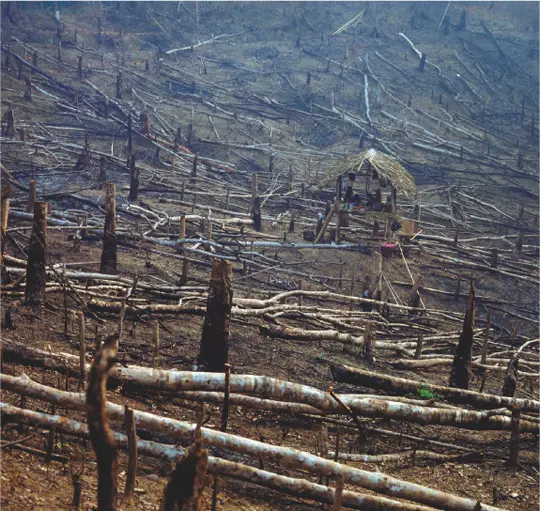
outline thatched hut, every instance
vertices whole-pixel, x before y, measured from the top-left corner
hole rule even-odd
[[[361,153],[347,157],[330,167],[317,184],[322,191],[330,185],[335,185],[335,196],[337,203],[346,209],[365,208],[369,210],[395,212],[397,192],[402,193],[410,199],[416,198],[416,186],[413,178],[395,158],[373,149],[369,149]],[[390,187],[390,194],[387,208],[382,202],[382,194],[381,189]]]

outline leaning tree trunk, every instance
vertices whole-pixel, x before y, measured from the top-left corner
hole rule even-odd
[[[471,369],[474,321],[474,289],[471,281],[471,285],[468,298],[467,308],[464,320],[463,328],[454,358],[450,378],[449,386],[467,390],[469,385],[469,380]]]
[[[224,260],[214,259],[210,283],[206,314],[203,327],[200,349],[199,362],[210,371],[223,372],[228,359],[228,347],[229,329],[232,300],[232,292],[231,288],[232,278],[232,264]]]
[[[28,254],[27,273],[25,295],[25,301],[27,305],[38,305],[42,303],[44,298],[46,283],[46,269],[45,265],[46,245],[47,202],[36,202],[34,208],[34,213],[33,226],[28,249]]]
[[[116,184],[109,182],[105,184],[105,219],[103,243],[100,272],[106,274],[117,274],[117,249],[116,226]]]

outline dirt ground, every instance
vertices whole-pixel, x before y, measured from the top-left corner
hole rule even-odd
[[[410,108],[398,111],[414,92],[413,107],[447,119],[462,116],[467,129],[481,131],[472,93],[463,87],[456,96],[445,92],[444,83],[413,74],[417,65],[397,32],[405,31],[447,75],[459,68],[453,52],[470,56],[472,44],[456,35],[447,40],[435,29],[442,10],[425,2],[412,5],[374,3],[366,21],[344,36],[327,35],[359,12],[356,3],[328,4],[248,3],[243,7],[200,2],[200,13],[190,3],[178,3],[177,18],[166,9],[147,10],[122,3],[119,13],[109,4],[103,23],[103,40],[98,45],[95,4],[61,7],[70,41],[77,32],[77,44],[65,44],[62,65],[55,61],[55,24],[50,5],[42,2],[31,15],[16,10],[12,21],[2,20],[2,48],[9,42],[22,55],[12,36],[39,48],[40,67],[63,83],[74,85],[77,57],[82,53],[89,68],[86,77],[113,98],[120,58],[125,79],[144,100],[125,94],[121,104],[138,112],[153,102],[152,91],[163,93],[151,106],[164,122],[152,119],[164,133],[193,124],[198,135],[191,148],[200,156],[234,164],[238,171],[233,177],[216,173],[214,184],[200,186],[202,207],[224,207],[225,185],[248,196],[230,201],[237,212],[247,211],[252,172],[259,173],[261,190],[272,191],[293,164],[295,178],[313,192],[313,204],[285,197],[269,200],[262,213],[272,217],[293,210],[301,227],[286,235],[290,243],[303,243],[302,228],[314,222],[322,203],[316,202],[315,183],[336,158],[359,151],[360,131],[331,117],[329,90],[339,108],[364,116],[361,78],[351,72],[369,49],[371,65],[401,106],[388,107],[392,114],[416,122]],[[459,228],[451,197],[453,186],[500,207],[504,213],[495,219],[462,198],[467,225],[459,233],[460,238],[480,237],[463,248],[444,245],[445,254],[488,265],[492,248],[499,247],[502,268],[512,275],[460,267],[437,258],[438,250],[428,244],[408,257],[406,268],[401,257],[390,259],[385,273],[401,301],[407,301],[411,273],[424,275],[423,285],[449,294],[421,291],[428,308],[448,312],[447,320],[394,314],[405,326],[383,330],[388,337],[411,336],[417,324],[436,334],[460,331],[469,278],[476,282],[478,328],[484,327],[488,309],[493,311],[498,350],[538,336],[538,211],[537,180],[538,144],[526,121],[495,115],[489,127],[490,142],[451,131],[438,120],[422,120],[439,135],[509,162],[522,153],[525,176],[475,161],[448,160],[412,147],[417,127],[387,121],[378,108],[374,125],[361,124],[367,133],[392,141],[416,180],[425,211],[419,226],[428,235],[453,238]],[[519,467],[507,467],[509,431],[475,431],[439,426],[424,426],[392,420],[360,418],[363,424],[415,438],[372,434],[363,442],[352,420],[342,417],[340,424],[329,423],[329,448],[333,450],[339,433],[341,452],[379,454],[431,448],[429,439],[476,450],[475,458],[452,462],[412,461],[350,464],[507,509],[528,511],[538,506],[538,435],[521,434]],[[101,215],[103,192],[96,182],[98,159],[94,157],[88,170],[72,170],[87,132],[93,149],[125,160],[125,131],[102,117],[69,115],[49,97],[51,93],[72,104],[71,93],[33,78],[46,95],[35,92],[32,104],[23,101],[24,82],[2,62],[2,115],[9,107],[15,110],[16,126],[38,137],[19,147],[3,138],[2,163],[21,184],[35,176],[41,195],[67,192],[65,197],[48,197],[52,211],[85,210]],[[72,474],[81,473],[83,510],[96,508],[97,470],[90,441],[2,421],[0,506],[6,510],[70,508],[73,494]],[[296,341],[262,336],[257,329],[265,320],[232,317],[229,357],[233,373],[266,375],[327,390],[374,393],[378,391],[333,383],[329,366],[336,362],[446,386],[450,367],[410,371],[393,369],[394,352],[379,351],[371,365],[336,341]],[[364,231],[353,239],[365,241],[371,253],[310,249],[260,252],[282,266],[325,277],[304,280],[304,289],[348,293],[351,278],[356,279],[353,294],[360,294],[366,278],[378,273],[380,243]],[[54,352],[78,354],[76,303],[68,296],[68,331],[64,333],[64,297],[61,291],[47,292],[46,304],[41,310],[23,305],[23,289],[2,289],[1,318],[10,309],[14,330],[2,329],[2,337]],[[538,77],[532,33],[539,34],[533,7],[468,2],[463,7],[475,24],[474,38],[484,55],[466,62],[487,67],[498,55],[479,34],[478,20],[484,19],[505,44],[506,54],[521,59],[530,45],[533,58],[522,66]],[[232,405],[227,432],[316,454],[322,421],[312,416],[289,416]],[[180,178],[169,153],[155,162],[155,146],[138,136],[134,145],[144,187],[169,187],[169,192],[142,191],[139,206],[173,216],[189,209],[162,199],[178,199]],[[160,369],[192,370],[197,362],[203,317],[183,314],[159,316],[161,332]],[[172,249],[148,245],[143,248],[118,247],[118,272],[124,277],[159,283],[177,283],[183,265]],[[217,510],[320,509],[320,504],[220,476]],[[108,399],[116,403],[196,423],[200,405],[168,395],[121,387],[108,389]],[[76,269],[99,271],[101,240],[83,241],[77,250],[68,234],[50,229],[47,239],[47,264],[77,263]],[[120,502],[119,509],[158,509],[171,466],[141,455],[133,503]],[[153,315],[128,316],[119,354],[120,363],[152,366]],[[264,298],[299,286],[299,276],[267,271],[248,279],[236,272],[233,279],[234,296]],[[10,375],[28,374],[33,380],[70,391],[81,391],[79,382],[55,372],[3,361],[1,371]],[[218,35],[233,34],[222,44],[202,46],[163,61],[187,74],[157,72],[156,51],[188,46]],[[87,352],[92,358],[97,340],[116,328],[117,316],[100,313],[101,323],[86,314]],[[316,477],[275,464],[210,448],[210,454],[317,482]],[[10,232],[5,253],[25,260],[29,231]],[[130,174],[111,163],[108,174],[118,185],[120,206],[126,206]],[[51,413],[49,405],[2,390],[2,402]],[[208,287],[210,270],[207,258],[190,267],[189,285]],[[516,396],[538,398],[538,380],[531,376],[520,385]],[[205,404],[206,427],[219,428],[221,406]],[[500,393],[503,373],[489,372],[484,392]],[[513,80],[504,92],[517,96],[508,108],[520,112],[522,91]],[[526,232],[521,259],[511,257],[517,232]],[[124,491],[127,455],[119,452],[119,492]],[[213,477],[208,476],[201,509],[211,509]],[[306,330],[322,328],[315,320],[296,318],[289,323]],[[277,98],[289,110],[266,110],[261,97]],[[269,145],[276,151],[276,175],[267,175]],[[25,209],[26,192],[16,189],[11,207]],[[281,239],[285,226],[271,230],[265,220],[265,239]],[[56,410],[58,414],[83,422],[87,419],[80,411]],[[375,51],[398,63],[402,71],[384,67]],[[119,214],[119,227],[133,229],[132,217]],[[88,102],[102,101],[99,95],[82,84]],[[303,304],[326,308],[329,303],[305,298]],[[527,228],[515,223],[522,204]],[[29,222],[10,219],[9,228],[27,227]],[[400,198],[400,205],[410,214],[415,203]],[[461,298],[453,297],[457,279],[462,279]],[[482,379],[475,374],[470,389],[479,390]],[[306,85],[306,72],[313,72],[311,90]],[[302,48],[324,55],[322,59],[303,52]],[[471,82],[476,89],[483,83],[479,75]],[[220,105],[221,110],[200,102],[204,99]],[[381,92],[372,82],[371,99]],[[142,77],[146,58],[152,70]],[[320,118],[307,117],[310,105]],[[112,115],[121,118],[121,110],[111,106]],[[527,115],[536,108],[527,98]],[[189,165],[180,158],[184,178]],[[123,431],[123,425],[112,422],[113,430]],[[444,92],[446,105],[435,101]],[[471,256],[468,246],[480,249]],[[452,20],[460,19],[457,6]],[[488,79],[496,81],[497,70]]]

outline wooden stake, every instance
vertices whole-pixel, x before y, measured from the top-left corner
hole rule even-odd
[[[232,278],[232,264],[226,260],[214,259],[213,263],[208,295],[207,310],[204,322],[200,347],[199,362],[210,371],[219,372],[223,371],[228,360],[228,347],[230,316],[232,301],[232,292],[231,288]]]
[[[116,227],[116,185],[110,181],[104,184],[105,192],[105,219],[103,245],[101,260],[100,272],[107,274],[117,274],[117,250]]]
[[[124,413],[124,424],[128,441],[128,447],[129,457],[126,484],[124,492],[124,498],[130,505],[133,501],[133,497],[135,488],[137,469],[137,462],[138,452],[137,443],[136,428],[133,410],[126,406]]]
[[[27,273],[25,295],[25,301],[27,305],[39,305],[43,303],[46,283],[46,271],[45,267],[47,211],[48,205],[46,202],[35,202],[33,226],[28,249],[28,254]]]

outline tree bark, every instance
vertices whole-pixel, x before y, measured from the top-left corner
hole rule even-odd
[[[229,331],[232,302],[232,292],[231,288],[232,278],[232,263],[214,258],[212,269],[207,306],[207,310],[203,326],[199,357],[199,363],[210,371],[223,372],[228,361],[228,349]]]

